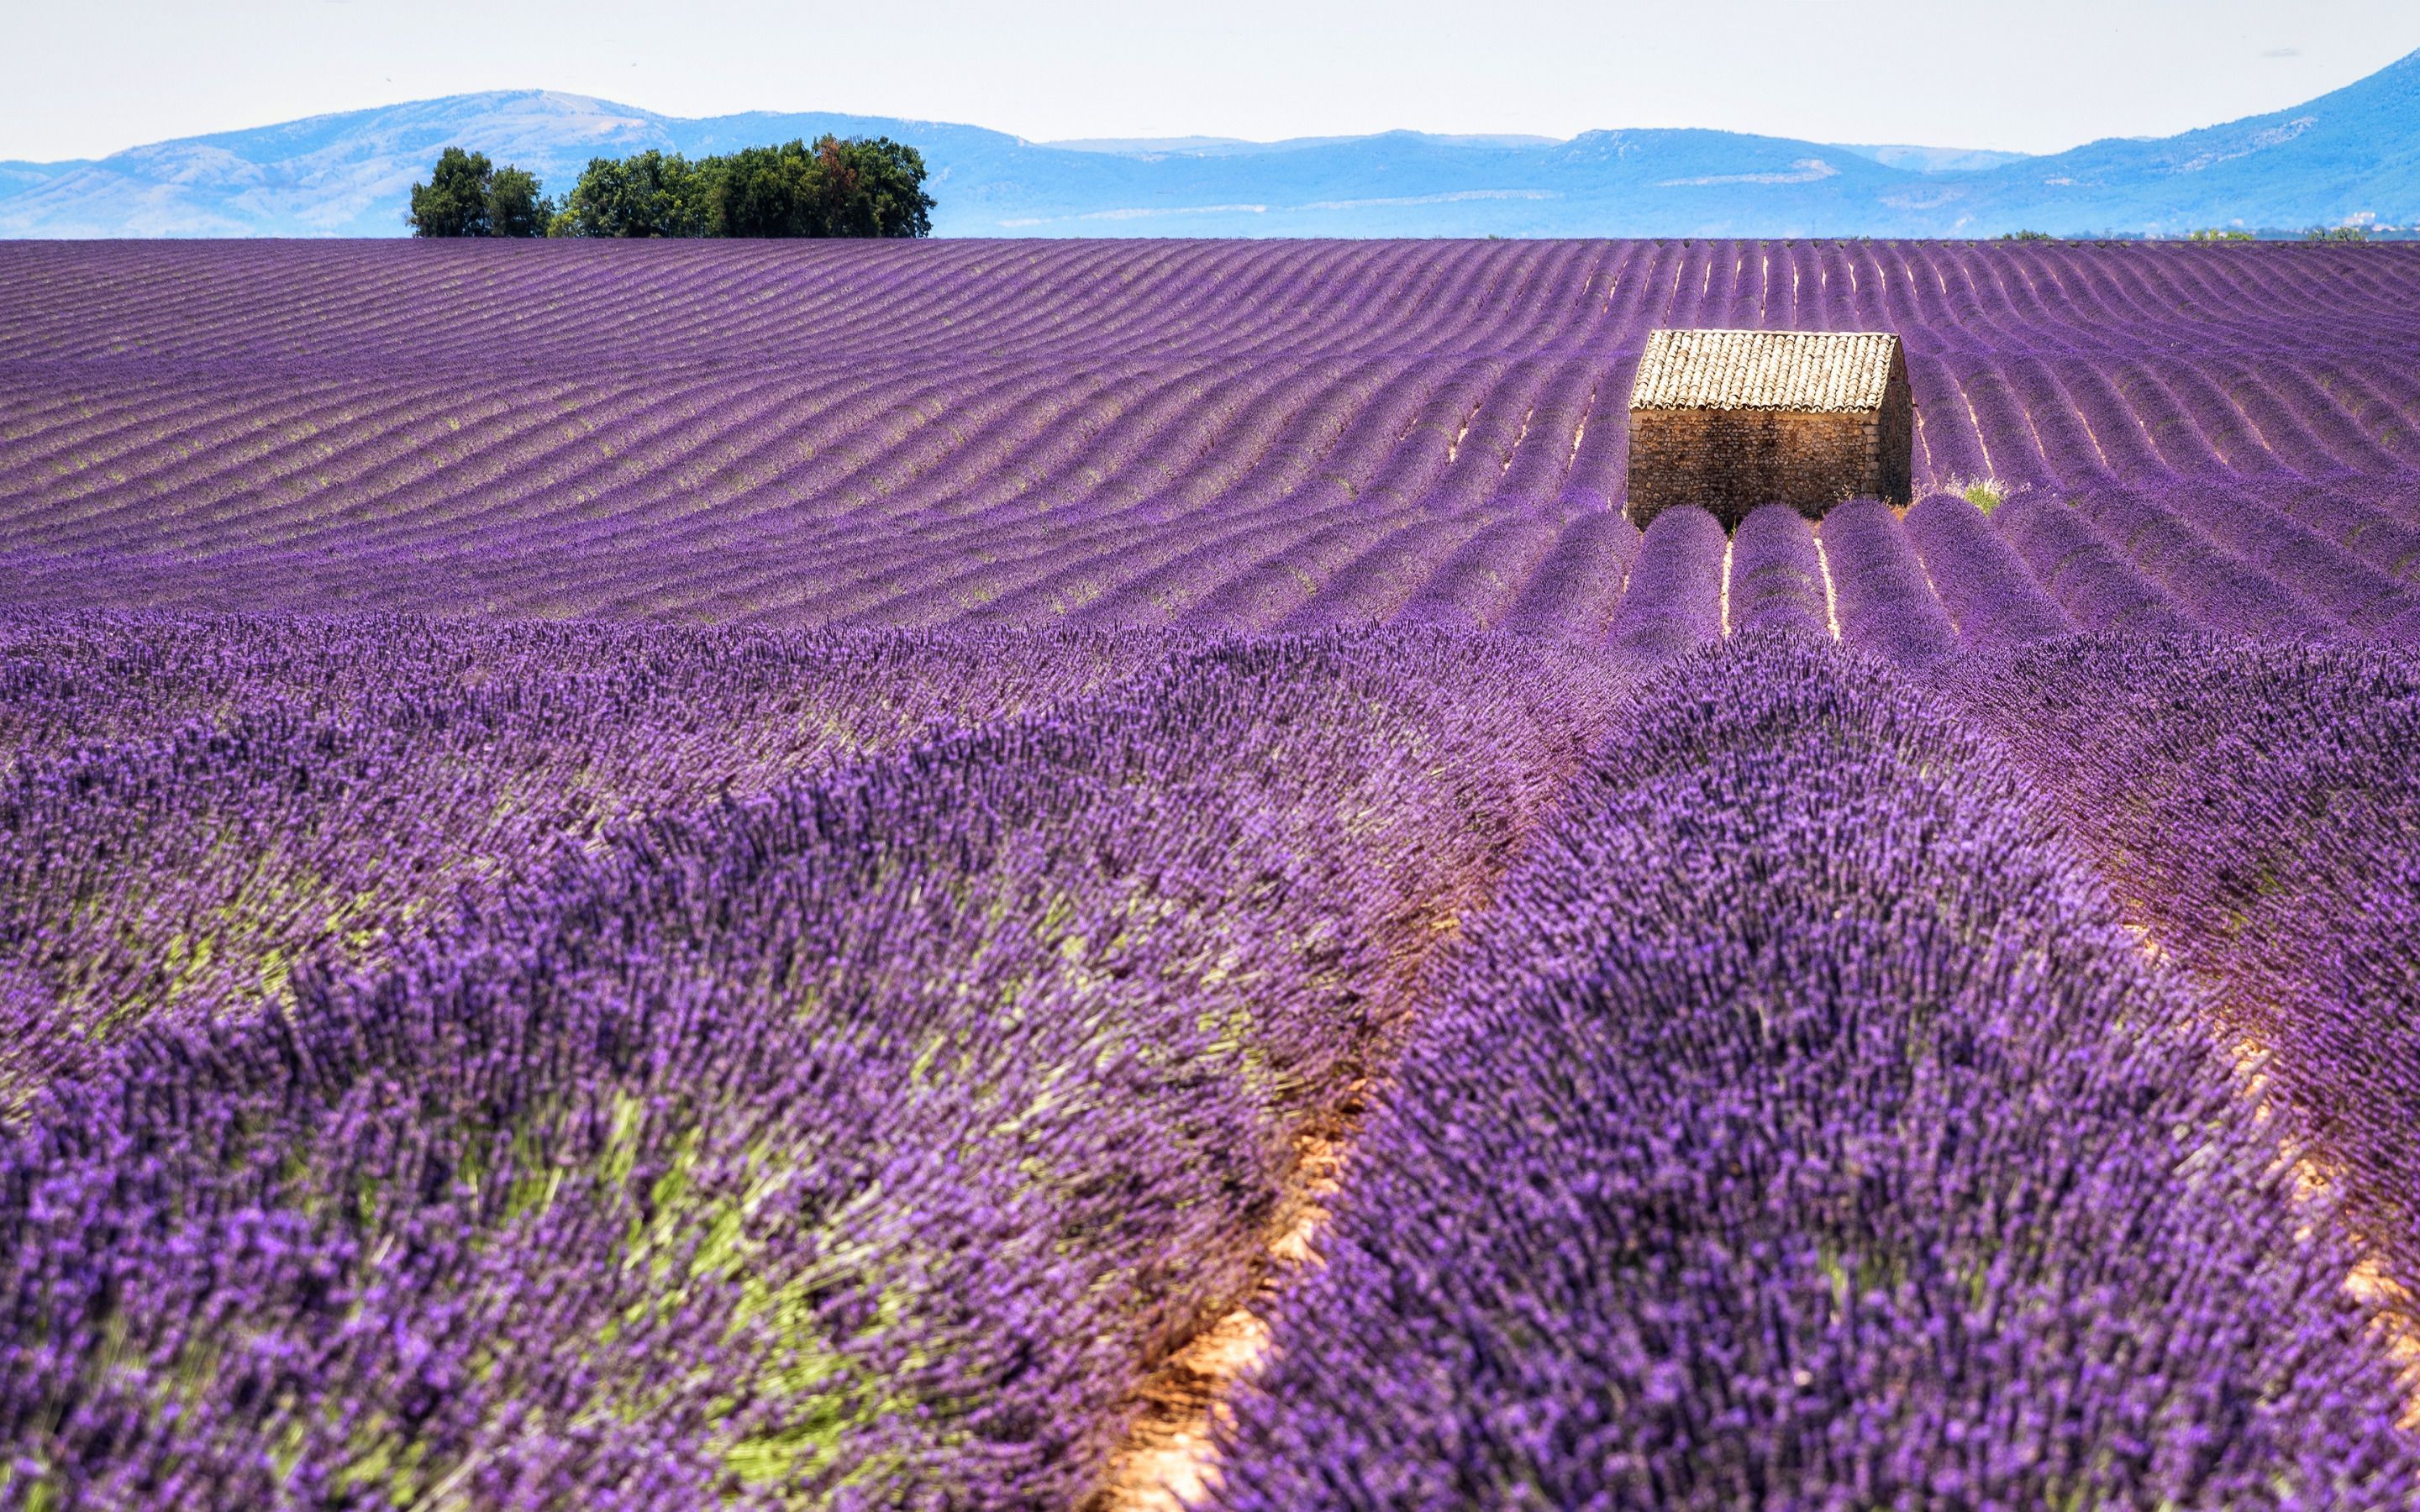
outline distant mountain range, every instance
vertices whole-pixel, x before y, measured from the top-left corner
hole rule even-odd
[[[1575,236],[1578,235],[1989,236],[2025,228],[2064,235],[2420,223],[2420,52],[2350,86],[2288,110],[2165,138],[2105,140],[2046,157],[1916,146],[1842,146],[1706,130],[1598,131],[1563,141],[1520,136],[1445,136],[1410,132],[1260,143],[1202,137],[1038,144],[971,126],[841,115],[754,113],[686,120],[579,95],[526,90],[458,96],[146,146],[95,161],[0,163],[0,237],[389,236],[401,234],[409,188],[447,144],[473,147],[566,189],[587,159],[656,147],[695,155],[823,133],[885,134],[921,147],[933,169],[937,233],[958,236]]]

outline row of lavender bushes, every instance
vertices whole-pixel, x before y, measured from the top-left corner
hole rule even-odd
[[[2321,1175],[2344,1187],[2352,1225],[2397,1288],[2408,1315],[2420,1293],[2420,659],[2405,649],[2349,645],[2270,646],[2224,641],[2088,636],[2050,641],[1962,671],[1953,685],[1980,723],[1993,732],[2160,948],[2211,986],[2222,1030],[2258,1060],[2317,1153]]]
[[[2400,1506],[2420,1496],[2420,1449],[2395,1426],[2405,1403],[2386,1341],[2341,1286],[2354,1257],[2319,1211],[2293,1204],[2291,1163],[2179,980],[2149,964],[1998,753],[1933,700],[1801,627],[1702,649],[1652,682],[1458,958],[1356,1161],[1316,1270],[1283,1303],[1269,1366],[1241,1401],[1218,1505],[1242,1512],[1338,1507]],[[1812,607],[1794,571],[1766,573],[1802,622]],[[1785,562],[1796,550],[1776,528],[1759,553]]]
[[[1152,669],[1184,645],[1162,637],[987,632],[874,636],[593,625],[485,625],[402,619],[327,621],[93,613],[0,616],[0,954],[14,964],[10,1031],[0,1043],[0,1091],[9,1105],[153,1016],[201,1016],[286,999],[289,973],[316,954],[344,968],[376,968],[406,943],[433,937],[469,903],[494,907],[502,888],[638,814],[682,813],[796,781],[908,743],[1076,699]]]

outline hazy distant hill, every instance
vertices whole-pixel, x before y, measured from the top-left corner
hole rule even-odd
[[[2356,84],[2291,109],[2168,138],[2104,141],[2040,158],[1919,146],[1839,146],[1713,131],[1593,131],[1563,143],[1521,136],[1438,136],[1409,132],[1261,144],[1213,138],[1035,144],[977,127],[814,113],[676,118],[583,96],[532,90],[452,97],[147,146],[90,162],[0,164],[0,236],[23,237],[400,235],[408,188],[446,144],[471,145],[566,186],[589,156],[659,147],[695,154],[823,132],[884,133],[922,147],[935,170],[936,230],[944,235],[1990,235],[2024,227],[2070,234],[2420,221],[2420,53]]]

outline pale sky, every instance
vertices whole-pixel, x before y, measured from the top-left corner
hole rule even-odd
[[[965,122],[1040,139],[1204,134],[1263,139],[1396,129],[1568,136],[1590,128],[1698,126],[1825,140],[2052,151],[2102,136],[2163,134],[2299,103],[2420,49],[2420,0],[1218,0],[1205,4],[861,0],[847,5],[752,0],[0,0],[0,160],[95,156],[150,141],[458,92],[527,86],[571,90],[680,116],[764,110],[828,110]]]

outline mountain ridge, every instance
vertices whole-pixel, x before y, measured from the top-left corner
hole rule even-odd
[[[406,102],[146,145],[96,160],[0,163],[0,237],[400,236],[409,189],[444,145],[466,145],[530,169],[561,190],[589,157],[659,148],[694,155],[824,132],[891,135],[925,152],[940,235],[1500,235],[1990,236],[2025,228],[2062,235],[2173,235],[2206,226],[2257,228],[2420,223],[2420,52],[2345,87],[2285,109],[2162,138],[2112,138],[2038,157],[1916,145],[1856,146],[1702,129],[1610,129],[1559,141],[1521,136],[1396,132],[1260,143],[1204,137],[1036,143],[978,126],[835,113],[752,111],[690,119],[562,90],[508,90]]]

